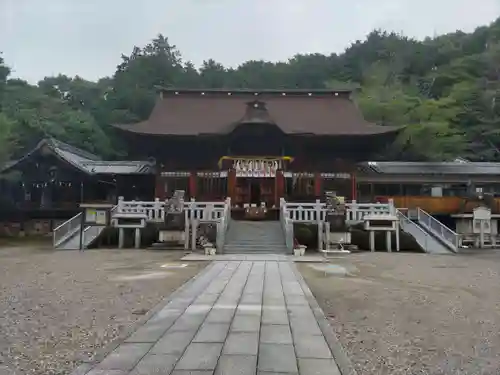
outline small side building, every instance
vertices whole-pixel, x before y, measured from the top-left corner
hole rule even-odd
[[[19,159],[8,163],[0,171],[0,235],[15,235],[19,233],[48,233],[61,222],[70,218],[79,212],[79,204],[83,202],[115,203],[120,195],[128,199],[150,199],[154,195],[155,161],[105,161],[98,156],[52,138],[42,140],[32,149]]]

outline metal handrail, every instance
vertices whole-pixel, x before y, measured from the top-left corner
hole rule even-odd
[[[419,243],[418,239],[415,235],[411,234],[415,239],[419,245],[423,247],[423,249],[426,253],[429,252],[428,243],[429,233],[428,233],[421,227],[413,221],[401,211],[404,209],[397,209],[395,210],[396,214],[397,219],[398,218],[400,226],[402,230],[408,233],[410,229],[406,230],[407,226],[410,227],[415,228],[424,236],[425,240],[424,239],[424,244]]]
[[[80,228],[81,218],[82,214],[81,212],[76,215],[58,226],[53,230],[53,247],[55,248],[59,246],[63,242],[67,239]]]
[[[420,208],[417,208],[417,215],[419,223],[423,226],[445,244],[449,248],[454,252],[457,253],[460,246],[460,235],[455,232],[442,223]]]
[[[78,231],[80,231],[82,211],[76,215],[58,226],[53,230],[53,247],[56,248]],[[115,205],[111,210],[111,218],[119,206]],[[85,232],[89,230],[90,226],[83,229]]]

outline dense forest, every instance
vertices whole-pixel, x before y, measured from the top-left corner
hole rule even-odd
[[[445,160],[459,156],[473,160],[500,160],[500,18],[489,26],[481,27],[470,33],[458,32],[418,41],[393,33],[374,31],[363,41],[356,41],[341,54],[299,54],[284,62],[246,61],[233,70],[209,58],[198,70],[192,63],[183,60],[181,53],[166,37],[160,35],[144,47],[134,47],[129,55],[123,55],[114,75],[93,82],[77,77],[58,76],[45,78],[35,86],[21,80],[9,78],[8,56],[0,56],[0,161],[14,159],[45,136],[52,136],[106,157],[126,157],[126,151],[119,144],[109,124],[132,122],[147,118],[156,98],[155,85],[188,88],[339,88],[356,87],[355,99],[368,120],[384,125],[405,125],[405,129],[395,144],[389,146],[379,157],[386,159],[425,160]]]

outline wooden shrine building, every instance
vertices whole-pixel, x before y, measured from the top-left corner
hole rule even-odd
[[[83,202],[116,202],[118,196],[123,196],[127,199],[150,199],[154,192],[154,161],[104,161],[98,156],[52,138],[42,140],[22,157],[9,163],[0,170],[0,220],[11,220],[24,221],[36,218],[51,219],[67,219],[79,211],[79,204]]]
[[[193,90],[159,89],[159,96],[149,119],[136,124],[115,125],[117,135],[126,141],[129,160],[107,161],[98,156],[52,138],[44,139],[18,159],[0,167],[0,236],[4,222],[25,222],[36,219],[50,220],[50,228],[60,220],[68,219],[77,213],[81,202],[103,202],[115,204],[119,195],[128,200],[151,201],[171,197],[175,190],[184,190],[186,199],[194,198],[198,201],[221,201],[230,196],[234,211],[249,205],[264,205],[269,209],[277,208],[281,196],[291,202],[309,202],[324,198],[324,191],[333,191],[349,200],[355,199],[360,202],[381,202],[391,199],[401,208],[420,207],[433,214],[447,215],[470,210],[471,190],[495,195],[493,212],[500,212],[500,163],[474,163],[466,161],[416,163],[400,161],[386,162],[369,162],[373,156],[393,142],[400,128],[380,126],[366,122],[347,90]]]
[[[325,190],[333,190],[349,199],[356,199],[355,169],[358,161],[370,160],[370,156],[393,141],[398,132],[396,128],[367,123],[351,98],[351,90],[185,90],[159,88],[160,95],[148,120],[139,123],[115,126],[128,142],[131,158],[155,158],[157,170],[155,196],[164,199],[177,189],[185,190],[188,197],[203,201],[222,200],[229,195],[235,207],[242,207],[247,204],[265,204],[267,208],[277,207],[280,196],[293,201],[307,201],[322,197]]]

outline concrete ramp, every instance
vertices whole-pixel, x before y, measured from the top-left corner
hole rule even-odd
[[[431,254],[453,254],[449,247],[444,244],[439,240],[423,226],[419,225],[417,221],[412,220],[402,212],[398,210],[397,213],[401,229],[402,230],[413,237],[422,249],[425,252]]]
[[[67,238],[62,242],[55,247],[57,249],[71,250],[75,250],[80,248],[80,228],[76,228],[78,229],[69,234]],[[104,231],[105,227],[89,226],[84,228],[83,244],[83,248],[87,248],[93,244],[101,234]]]

